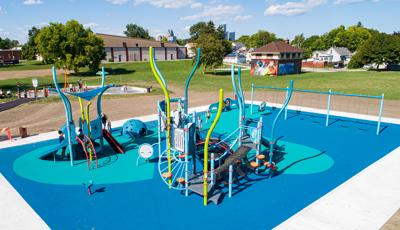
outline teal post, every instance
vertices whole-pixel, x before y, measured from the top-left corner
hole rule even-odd
[[[376,134],[379,135],[380,133],[381,122],[383,110],[384,102],[384,94],[382,94],[380,103],[380,107],[378,115],[378,119],[377,128]]]
[[[252,83],[251,88],[251,102],[250,113],[253,114],[253,108],[254,94],[254,83]]]
[[[332,90],[330,89],[329,88],[328,97],[327,111],[326,118],[326,127],[330,126],[329,125],[329,119],[331,106],[331,102]]]
[[[273,156],[274,152],[273,148],[275,144],[274,135],[275,130],[277,123],[278,120],[282,113],[286,108],[291,98],[293,90],[293,80],[291,80],[290,83],[288,90],[287,96],[285,101],[282,107],[275,118],[272,125],[270,139],[269,159],[270,164],[272,165],[273,160]],[[272,171],[270,168],[269,173],[270,178],[272,175]]]
[[[186,83],[184,95],[184,113],[187,114],[188,112],[188,90],[190,82],[196,71],[199,65],[200,61],[201,52],[201,48],[198,48],[197,51],[197,56],[195,65],[186,81]]]
[[[284,119],[287,120],[288,109],[286,105],[285,110],[285,112]],[[288,97],[289,89],[288,87],[286,93],[286,99]]]
[[[229,180],[228,197],[231,198],[232,196],[232,191],[233,175],[233,166],[231,165],[229,165]]]

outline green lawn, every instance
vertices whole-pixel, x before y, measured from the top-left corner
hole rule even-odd
[[[379,72],[371,71],[349,72],[323,73],[306,73],[297,75],[293,75],[274,77],[258,77],[250,76],[249,71],[242,71],[242,77],[243,89],[250,92],[251,84],[261,85],[267,85],[281,87],[286,87],[292,78],[295,83],[295,88],[319,90],[326,91],[330,89],[337,92],[354,93],[374,95],[379,95],[385,92],[385,99],[400,100],[400,72]],[[107,79],[107,83],[120,84],[127,84],[139,86],[149,86],[158,87],[149,67],[149,63],[143,62],[138,62],[134,63],[107,63],[105,66],[111,74]],[[232,91],[232,86],[229,72],[218,72],[218,74],[203,74],[200,68],[191,83],[191,90],[202,91],[217,91],[220,87],[228,91]],[[171,61],[169,62],[159,62],[158,65],[161,71],[167,80],[168,85],[173,85],[184,88],[186,78],[191,71],[192,65],[192,61]],[[70,76],[70,82],[75,82],[81,79],[86,81],[90,84],[100,84],[100,77],[93,75],[84,73],[78,76]],[[4,80],[0,81],[0,88],[15,88],[16,82],[21,82],[31,86],[31,78],[26,79]],[[51,76],[39,78],[39,83],[44,84],[52,83]],[[59,81],[62,82],[62,76],[59,76]]]
[[[0,66],[0,71],[10,71],[27,70],[31,70],[46,69],[51,68],[51,65],[43,64],[42,62],[36,61],[20,61],[20,63],[21,64]]]

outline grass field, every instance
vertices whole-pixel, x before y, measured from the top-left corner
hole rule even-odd
[[[36,61],[22,61],[19,63],[21,64],[0,66],[0,71],[12,71],[27,70],[31,70],[46,69],[51,68],[51,65],[40,63],[42,62]]]
[[[286,87],[292,78],[295,82],[295,88],[327,91],[330,89],[337,92],[366,94],[373,95],[379,95],[385,92],[385,99],[400,100],[400,72],[379,72],[371,71],[349,72],[319,73],[307,73],[275,77],[258,77],[250,76],[249,71],[242,71],[242,77],[243,89],[250,92],[251,84],[275,86],[280,87]],[[152,86],[157,88],[158,86],[150,70],[149,63],[145,62],[129,63],[107,63],[105,66],[110,74],[107,80],[108,83],[119,84],[126,84],[138,86]],[[216,91],[219,87],[223,88],[227,91],[232,91],[232,86],[229,71],[223,72],[220,71],[215,74],[202,74],[203,70],[199,69],[196,74],[191,83],[191,90],[202,91]],[[184,87],[186,78],[191,71],[192,65],[192,61],[171,61],[167,62],[159,62],[158,65],[161,71],[167,80],[168,84],[182,88]],[[70,76],[69,82],[77,82],[80,78],[91,85],[96,84],[100,84],[100,77],[85,72],[75,76]],[[31,78],[24,78],[22,79],[13,79],[0,81],[0,88],[4,89],[15,88],[16,83],[20,82],[30,86],[31,84]],[[45,76],[38,79],[40,84],[49,84],[53,81],[50,76]],[[59,76],[59,81],[62,82],[62,76]]]

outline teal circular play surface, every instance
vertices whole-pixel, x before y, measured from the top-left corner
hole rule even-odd
[[[54,145],[50,145],[45,147],[39,148],[25,154],[18,158],[14,163],[13,168],[16,174],[24,178],[34,181],[42,183],[62,185],[81,185],[82,183],[86,183],[90,180],[97,184],[105,184],[122,183],[148,180],[153,178],[154,170],[154,164],[141,162],[137,167],[136,162],[138,155],[137,150],[137,146],[133,146],[132,149],[123,154],[115,154],[98,159],[98,168],[94,168],[89,171],[86,160],[76,161],[73,167],[70,165],[70,161],[58,161],[54,162],[50,160],[43,160],[39,158],[48,153],[54,148]]]
[[[278,145],[283,145],[285,148],[283,160],[277,163],[278,171],[284,174],[310,174],[323,172],[327,170],[333,166],[334,161],[325,151],[321,151],[310,147],[294,143],[287,142],[281,141]]]

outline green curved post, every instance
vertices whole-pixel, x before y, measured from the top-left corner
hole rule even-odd
[[[291,80],[288,88],[287,95],[286,99],[282,107],[275,118],[272,125],[270,139],[269,159],[270,164],[272,165],[273,155],[274,154],[273,150],[274,144],[275,146],[274,134],[277,122],[283,111],[285,110],[289,103],[292,95],[293,89],[293,80]],[[269,176],[273,175],[272,174],[272,170],[269,170]]]
[[[184,111],[187,115],[188,111],[188,90],[190,82],[195,73],[196,72],[200,62],[201,50],[201,48],[198,48],[197,51],[197,56],[195,65],[192,70],[189,76],[186,81],[186,83],[184,95],[185,100],[184,103]]]
[[[203,186],[204,190],[203,191],[204,202],[204,206],[207,206],[208,202],[208,152],[208,147],[210,138],[213,131],[218,122],[222,112],[224,104],[224,93],[223,89],[219,89],[219,102],[218,111],[216,117],[208,131],[205,141],[204,146],[204,174],[203,179],[204,177]]]
[[[171,111],[170,104],[170,97],[166,84],[165,85],[165,80],[158,69],[156,64],[156,60],[154,54],[154,49],[153,47],[149,47],[150,60],[150,64],[152,72],[163,91],[165,96],[166,110],[166,116],[167,122],[166,126],[167,130],[166,142],[167,140],[168,162],[168,171],[171,175],[172,169],[171,164],[172,162],[170,149],[171,147],[171,132],[170,115]],[[171,178],[170,177],[168,181],[169,183],[171,189],[172,182]]]

